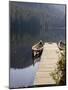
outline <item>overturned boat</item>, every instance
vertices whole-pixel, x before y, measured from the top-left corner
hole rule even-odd
[[[44,45],[42,41],[40,40],[41,41],[33,46],[32,47],[32,57],[40,57],[42,53],[43,49],[43,45]]]

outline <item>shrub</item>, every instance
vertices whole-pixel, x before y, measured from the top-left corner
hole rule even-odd
[[[52,74],[50,74],[55,81],[57,85],[64,85],[66,82],[66,69],[65,56],[65,49],[62,54],[61,52],[61,57],[59,57],[59,61],[57,63],[57,68],[52,72],[50,73]]]

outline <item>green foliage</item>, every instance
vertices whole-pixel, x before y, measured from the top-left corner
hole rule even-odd
[[[62,54],[61,52],[61,57],[59,57],[59,61],[57,63],[57,68],[52,72],[50,73],[52,74],[50,74],[55,81],[57,85],[61,85],[65,84],[66,75],[65,77],[66,73],[65,75],[66,71],[65,64],[66,66],[65,61],[65,49]]]

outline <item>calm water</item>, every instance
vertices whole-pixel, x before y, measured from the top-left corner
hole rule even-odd
[[[30,47],[28,48],[29,47],[25,48],[27,47],[23,47],[20,45],[21,46],[16,46],[18,47],[14,49],[16,50],[11,50],[12,52],[12,56],[11,60],[12,58],[11,62],[10,75],[10,88],[14,88],[25,87],[32,86],[34,82],[36,72],[37,72],[40,59],[40,57],[33,59],[32,58],[32,51]]]
[[[39,62],[37,62],[34,66],[32,65],[23,69],[15,69],[11,68],[10,71],[10,82],[11,80],[10,84],[10,88],[24,87],[32,86],[33,84],[36,72],[37,71]]]

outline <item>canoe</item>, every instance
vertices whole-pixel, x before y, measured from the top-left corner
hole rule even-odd
[[[43,48],[43,44],[44,43],[40,42],[38,43],[33,46],[32,47],[32,55],[35,56],[40,56],[42,54]]]
[[[58,43],[58,47],[60,50],[64,50],[65,48],[65,43],[61,41]]]

